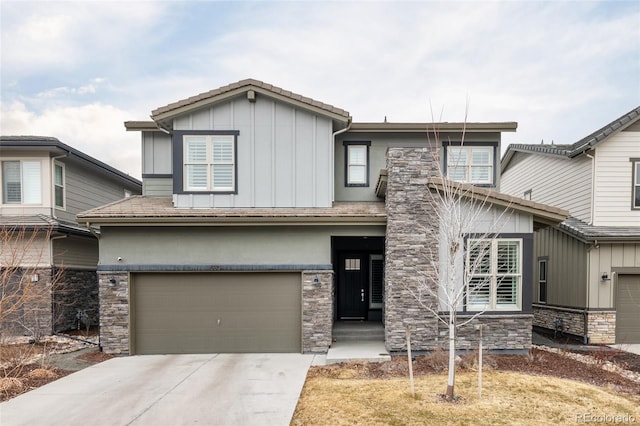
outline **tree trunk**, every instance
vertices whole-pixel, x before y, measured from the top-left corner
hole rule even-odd
[[[448,382],[447,386],[446,397],[448,400],[452,400],[454,396],[455,367],[455,355],[456,357],[455,348],[455,321],[452,314],[450,315],[449,324],[449,357],[448,378]]]

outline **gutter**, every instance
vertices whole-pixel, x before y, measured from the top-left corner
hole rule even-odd
[[[333,203],[335,200],[335,152],[336,136],[349,131],[352,125],[352,119],[350,116],[348,119],[347,125],[345,128],[332,133],[332,142],[330,160],[330,164],[331,170],[329,171],[331,176],[333,176],[333,181],[331,187],[331,199]]]

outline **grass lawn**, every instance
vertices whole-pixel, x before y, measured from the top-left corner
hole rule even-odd
[[[570,380],[517,373],[488,371],[483,374],[483,387],[482,398],[478,400],[477,373],[457,373],[456,394],[462,396],[456,403],[443,402],[439,395],[446,390],[446,375],[434,375],[418,377],[415,382],[416,398],[411,397],[408,379],[356,379],[345,377],[333,377],[312,376],[308,377],[292,420],[291,425],[515,425],[546,425],[592,423],[605,424],[608,415],[610,424],[615,422],[614,416],[621,416],[616,423],[640,424],[640,408],[637,402],[616,394],[613,389],[606,389]],[[599,417],[602,421],[593,421]]]

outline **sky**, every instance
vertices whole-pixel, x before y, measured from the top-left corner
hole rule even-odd
[[[349,111],[355,122],[436,122],[518,122],[518,132],[503,134],[503,153],[509,143],[572,143],[640,105],[640,1],[432,1],[286,2],[264,1],[97,1],[37,2],[0,0],[0,134],[5,135],[52,136],[139,179],[141,164],[140,133],[124,131],[124,120],[147,120],[155,108],[247,78],[257,79]]]

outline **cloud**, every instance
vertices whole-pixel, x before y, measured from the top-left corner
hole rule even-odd
[[[18,102],[13,102],[9,104],[0,104],[0,126],[4,135],[31,135],[56,137],[62,142],[75,148],[137,178],[141,177],[140,138],[139,133],[128,133],[124,131],[123,122],[131,119],[131,113],[111,106],[97,103],[71,107],[57,107],[45,110],[41,113],[34,112],[22,103]]]

